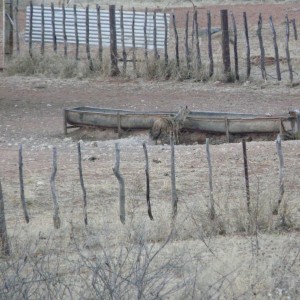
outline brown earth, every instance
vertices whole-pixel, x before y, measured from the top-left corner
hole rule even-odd
[[[300,86],[290,87],[284,83],[254,82],[227,84],[219,82],[202,83],[190,81],[158,81],[113,79],[52,79],[41,77],[6,76],[2,73],[0,77],[0,175],[3,186],[9,235],[15,240],[38,239],[52,234],[52,209],[49,183],[52,161],[52,146],[58,146],[58,169],[57,186],[63,228],[57,241],[62,249],[65,245],[70,253],[69,222],[74,222],[82,236],[82,193],[79,184],[76,141],[63,135],[63,109],[68,107],[89,106],[132,109],[137,111],[158,110],[177,110],[180,105],[187,105],[193,110],[270,114],[286,113],[291,109],[300,109]],[[300,221],[299,190],[300,184],[299,141],[283,141],[283,149],[285,160],[285,191],[284,200],[288,206],[288,215],[291,226],[290,231],[271,231],[278,228],[279,217],[270,214],[278,199],[278,159],[274,142],[254,142],[248,143],[249,172],[251,187],[251,200],[259,209],[259,216],[267,233],[254,237],[240,234],[241,229],[247,226],[245,199],[243,160],[240,143],[216,145],[211,147],[214,176],[213,180],[214,194],[218,217],[223,220],[227,235],[209,238],[209,249],[198,239],[203,229],[202,215],[206,210],[209,197],[207,164],[204,145],[176,146],[177,187],[179,199],[178,240],[171,245],[171,254],[179,247],[193,256],[203,255],[207,269],[201,275],[205,284],[210,285],[215,283],[215,276],[209,277],[204,274],[217,274],[224,277],[232,271],[235,277],[231,283],[233,287],[231,297],[223,293],[223,298],[258,299],[297,299],[299,294],[299,235]],[[145,219],[147,215],[144,198],[144,159],[141,143],[149,138],[143,134],[139,136],[117,140],[121,146],[121,169],[126,181],[128,223],[125,228],[118,221],[118,185],[111,169],[114,163],[114,141],[87,142],[82,143],[84,176],[88,195],[89,230],[95,235],[102,234],[104,239],[125,239],[124,228],[132,231],[131,226],[138,221],[149,229],[149,241],[160,241],[164,239],[168,230],[170,210],[170,146],[154,146],[149,143],[151,178],[151,197],[155,223]],[[20,203],[18,175],[18,146],[21,142],[24,146],[25,191],[31,218],[30,224],[25,226]],[[260,5],[260,10],[267,16],[271,11],[278,21],[283,18],[286,11],[298,12],[299,4]],[[256,25],[258,6],[232,6],[241,12],[246,10],[253,25]],[[113,231],[107,236],[99,229],[107,226]],[[220,6],[208,8],[218,16]]]

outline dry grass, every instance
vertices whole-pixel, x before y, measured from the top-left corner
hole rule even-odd
[[[2,286],[1,291],[2,298],[18,298],[21,292],[29,297],[39,298],[46,293],[58,299],[72,298],[79,299],[102,298],[133,299],[140,295],[147,299],[183,299],[239,298],[278,299],[285,297],[297,298],[299,291],[299,234],[295,231],[300,228],[298,192],[295,183],[298,168],[295,164],[294,155],[298,142],[291,141],[283,144],[286,167],[285,181],[286,185],[285,202],[287,206],[286,218],[289,222],[289,227],[281,227],[282,209],[278,217],[271,214],[278,195],[278,184],[277,180],[278,164],[275,153],[275,146],[272,142],[248,144],[248,152],[250,172],[252,212],[249,217],[246,209],[241,149],[240,144],[211,146],[214,181],[214,194],[217,216],[215,221],[210,220],[207,209],[208,193],[207,171],[204,146],[176,146],[177,193],[179,198],[178,216],[171,237],[171,204],[169,146],[148,146],[150,161],[151,197],[154,221],[150,221],[147,215],[145,199],[144,158],[141,144],[132,145],[127,139],[121,141],[121,172],[124,176],[126,187],[126,223],[124,227],[118,219],[118,185],[111,169],[114,163],[114,142],[85,143],[82,148],[84,176],[88,200],[88,227],[83,226],[82,195],[78,178],[76,147],[67,150],[59,149],[57,187],[62,223],[61,229],[53,230],[51,197],[49,185],[51,151],[24,150],[25,192],[30,201],[29,210],[32,221],[25,226],[18,197],[18,182],[11,172],[18,170],[11,163],[12,158],[2,165],[2,174],[7,174],[2,179],[6,202],[7,220],[13,255],[10,259],[2,258],[1,269]],[[255,155],[258,148],[261,155]]]

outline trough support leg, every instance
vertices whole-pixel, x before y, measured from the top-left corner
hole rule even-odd
[[[122,130],[121,127],[121,116],[118,112],[117,118],[118,124],[118,138],[121,138],[122,131],[121,133]]]
[[[227,117],[225,119],[225,127],[226,131],[227,143],[230,143],[230,139],[229,126],[229,121]]]
[[[68,111],[64,110],[63,114],[63,118],[64,126],[63,124],[64,128],[64,135],[67,135],[67,112]]]

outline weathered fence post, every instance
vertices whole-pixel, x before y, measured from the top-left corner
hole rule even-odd
[[[175,39],[175,56],[176,62],[176,66],[178,69],[180,64],[179,55],[179,39],[177,30],[176,25],[176,18],[174,12],[172,15],[174,31]]]
[[[189,45],[188,27],[189,25],[189,10],[186,14],[186,18],[185,31],[185,52],[186,60],[187,70],[189,71],[191,68],[191,61]]]
[[[247,152],[246,143],[246,142],[243,138],[242,142],[243,150],[244,168],[245,179],[246,193],[246,198],[247,210],[250,215],[250,191],[249,182],[248,167]]]
[[[228,19],[228,11],[226,10],[221,10],[221,19],[222,39],[222,53],[224,69],[224,72],[228,81],[231,70],[230,54],[229,39]]]
[[[52,193],[53,207],[54,211],[53,216],[54,227],[55,229],[59,229],[61,224],[59,213],[59,208],[57,200],[56,192],[55,179],[57,171],[57,151],[55,146],[53,149],[53,159],[52,172],[50,180],[51,191]]]
[[[212,76],[214,73],[214,64],[213,59],[212,42],[211,25],[211,14],[209,10],[207,13],[207,25],[208,43],[208,47],[209,65],[209,77],[213,77]]]
[[[174,137],[172,133],[170,142],[171,150],[171,180],[172,198],[172,220],[174,221],[177,215],[177,207],[178,199],[176,189],[176,180],[175,161]]]
[[[20,189],[21,201],[24,214],[25,219],[28,224],[29,222],[29,216],[27,210],[25,195],[24,189],[23,172],[23,162],[22,147],[22,143],[19,147],[19,173]]]
[[[144,25],[143,30],[144,28],[144,53],[147,69],[148,71],[148,50],[147,33],[147,22],[148,14],[148,10],[146,7],[145,11],[144,20]]]
[[[52,1],[51,6],[51,15],[52,31],[53,45],[53,49],[56,54],[57,51],[57,42],[55,26],[55,15],[54,4]]]
[[[66,25],[66,16],[65,5],[66,4],[62,3],[62,8],[63,24],[63,31],[64,47],[64,56],[67,57],[67,42]]]
[[[250,48],[249,37],[248,28],[247,17],[246,12],[243,12],[244,28],[245,33],[246,51],[246,67],[247,69],[246,74],[247,80],[250,76],[251,70],[250,53]]]
[[[277,76],[278,81],[281,81],[281,73],[280,68],[279,57],[277,41],[277,37],[275,29],[273,22],[272,16],[270,16],[269,19],[270,24],[273,35],[273,39],[275,55],[275,60]]]
[[[211,220],[215,219],[215,212],[214,201],[213,192],[212,175],[212,169],[210,153],[209,146],[209,138],[206,138],[206,154],[208,163],[209,175],[209,201],[209,216]]]
[[[75,36],[76,48],[75,53],[75,57],[77,61],[79,58],[79,40],[78,31],[77,14],[77,7],[75,3],[73,7],[74,13],[74,22]]]
[[[110,32],[110,48],[111,66],[111,70],[110,72],[111,76],[115,76],[119,75],[120,72],[118,68],[118,57],[117,48],[116,29],[115,9],[115,5],[109,5],[109,12]]]
[[[287,61],[289,72],[289,77],[291,84],[293,81],[293,71],[290,57],[289,44],[290,31],[289,28],[289,19],[287,13],[286,15],[286,55]]]
[[[29,39],[28,43],[29,47],[29,54],[31,58],[32,56],[32,38],[33,22],[33,5],[31,0],[30,2],[29,23]]]
[[[276,215],[277,215],[283,198],[284,192],[284,162],[281,144],[281,139],[280,135],[278,135],[276,141],[276,148],[277,154],[279,158],[279,193],[277,207],[273,210],[273,214]]]
[[[199,41],[199,31],[198,16],[197,11],[195,8],[194,15],[194,21],[196,40],[195,38],[196,46],[196,70],[198,75],[196,76],[199,76],[199,72],[201,67],[201,57]]]
[[[239,80],[239,74],[238,57],[237,40],[237,30],[235,18],[233,13],[231,13],[233,27],[234,37],[234,53],[235,71],[235,79],[238,80]]]
[[[119,183],[119,209],[120,219],[123,225],[124,223],[125,225],[125,185],[123,176],[120,173],[119,166],[120,168],[120,154],[119,143],[116,143],[115,145],[115,149],[116,155],[115,164],[113,168],[114,175],[115,175]]]
[[[93,70],[93,65],[91,57],[90,49],[89,36],[89,5],[87,5],[86,8],[86,48],[87,58],[89,62],[89,66],[90,70]]]
[[[13,16],[13,1],[11,0],[4,0],[4,11],[3,9],[4,15],[3,14],[4,32],[4,63],[12,57],[13,53],[13,22],[12,24]]]
[[[260,64],[262,76],[262,78],[266,80],[265,60],[265,52],[263,44],[262,31],[262,17],[260,12],[259,17],[257,33],[259,41],[260,50],[261,54],[260,60]]]
[[[156,12],[154,12],[153,15],[153,39],[154,55],[154,60],[158,60],[159,58],[159,56],[157,48],[157,31],[156,16]]]
[[[136,55],[135,38],[135,9],[133,6],[133,11],[132,28],[132,52],[133,68],[134,72],[136,72]]]
[[[293,29],[294,33],[294,39],[297,40],[298,38],[296,25],[296,21],[294,17],[292,20]]]
[[[0,235],[1,247],[1,251],[2,255],[9,256],[11,252],[10,249],[10,247],[8,237],[6,226],[5,214],[4,201],[2,189],[1,180],[0,181]]]
[[[19,56],[20,52],[20,47],[19,30],[19,0],[16,0],[15,11],[15,15],[14,19],[15,21],[15,31],[16,43],[16,47],[17,53]]]
[[[165,66],[169,65],[168,64],[168,26],[166,13],[164,13],[164,27],[165,31],[164,42],[164,54]]]
[[[44,55],[45,43],[45,22],[44,9],[44,5],[42,2],[41,7],[41,55]]]
[[[149,169],[148,153],[147,149],[146,142],[143,142],[143,146],[145,157],[145,165],[146,183],[146,198],[148,211],[148,215],[151,220],[153,220],[154,219],[152,213],[151,209],[150,194],[150,186]]]
[[[101,68],[102,68],[103,62],[103,53],[102,36],[101,21],[100,12],[100,8],[99,4],[96,4],[97,17],[97,21],[98,39],[98,54]]]
[[[122,50],[123,68],[122,72],[124,76],[126,73],[127,59],[127,55],[125,47],[124,27],[123,12],[123,6],[122,4],[120,14],[120,18],[121,36]]]
[[[85,187],[83,177],[82,165],[81,150],[80,142],[79,141],[77,145],[78,155],[78,166],[80,181],[81,186],[83,194],[83,203],[84,217],[84,221],[85,225],[88,225],[87,210],[86,190]]]

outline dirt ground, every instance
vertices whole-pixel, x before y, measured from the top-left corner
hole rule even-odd
[[[52,203],[49,185],[52,163],[52,149],[55,145],[58,150],[58,167],[57,188],[62,220],[62,236],[69,238],[69,225],[72,220],[82,233],[82,192],[78,181],[77,144],[78,138],[72,140],[72,135],[63,136],[63,109],[81,106],[88,106],[131,109],[136,111],[177,110],[180,105],[187,105],[192,110],[270,114],[281,114],[300,107],[300,86],[290,87],[284,83],[252,82],[225,84],[218,81],[206,83],[187,81],[158,81],[113,79],[58,79],[39,77],[7,76],[1,72],[0,77],[0,176],[4,194],[9,235],[14,237],[13,245],[17,244],[16,240],[35,239],[52,234]],[[181,145],[176,148],[177,187],[179,200],[178,240],[171,245],[171,253],[181,248],[192,256],[200,253],[204,257],[202,285],[212,285],[221,276],[232,274],[232,292],[216,294],[225,299],[258,299],[297,299],[299,295],[300,277],[299,250],[300,206],[299,201],[300,181],[299,141],[283,141],[283,148],[285,163],[285,189],[284,200],[288,205],[288,214],[292,230],[277,231],[279,219],[275,216],[265,217],[277,201],[279,190],[278,184],[279,164],[274,141],[264,142],[253,141],[247,144],[248,151],[251,198],[258,206],[263,229],[256,238],[241,234],[246,225],[244,176],[242,150],[240,143],[215,145],[211,147],[214,176],[214,194],[218,215],[223,221],[226,235],[208,238],[209,248],[198,240],[203,231],[200,218],[207,207],[209,196],[207,163],[204,145]],[[170,146],[153,146],[146,133],[137,136],[118,139],[121,149],[121,170],[126,180],[128,231],[139,220],[149,231],[149,241],[161,241],[165,236],[169,226],[167,217],[170,213]],[[118,185],[113,173],[115,140],[95,141],[89,139],[82,142],[84,175],[89,203],[88,213],[92,230],[98,234],[98,229],[109,225],[112,232],[108,237],[116,240],[116,233],[124,238],[124,229],[118,219]],[[151,175],[151,196],[155,221],[146,220],[144,170],[144,157],[141,145],[143,141],[148,141]],[[18,144],[24,144],[24,164],[25,192],[31,219],[29,226],[25,224],[20,203],[18,173]],[[286,11],[298,13],[299,4],[260,5],[265,14],[271,14],[282,19]],[[232,7],[241,11],[246,10],[256,23],[257,7],[250,5]],[[208,8],[219,10],[221,6]],[[191,213],[197,222],[189,217]]]

